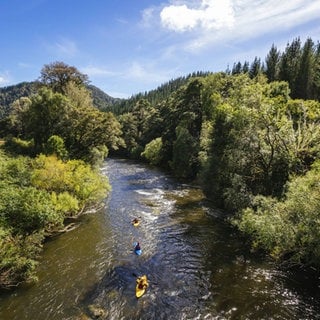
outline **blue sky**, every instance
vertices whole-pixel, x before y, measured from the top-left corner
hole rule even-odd
[[[56,61],[62,61],[88,75],[91,82],[111,96],[125,98],[137,93],[151,90],[168,81],[195,71],[224,71],[235,62],[253,61],[256,56],[264,60],[273,43],[282,52],[287,44],[299,36],[303,43],[309,36],[316,42],[320,40],[320,0],[146,0],[0,0],[0,25],[1,31],[0,44],[0,87],[16,84],[25,81],[32,81],[37,79],[43,66]]]

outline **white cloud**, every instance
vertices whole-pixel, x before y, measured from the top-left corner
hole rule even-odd
[[[6,83],[8,81],[2,76],[0,76],[0,85],[2,85]]]
[[[185,42],[179,47],[188,51],[197,50],[213,44],[231,41],[246,41],[260,36],[277,32],[281,30],[285,31],[294,28],[311,21],[316,21],[320,15],[320,0],[292,0],[288,1],[270,0],[204,0],[198,1],[182,0],[174,4],[170,4],[162,8],[159,14],[159,17],[163,28],[178,33],[183,33]]]
[[[143,26],[148,27],[152,24],[154,18],[155,8],[151,7],[153,8],[147,8],[142,11],[142,24]]]
[[[230,39],[249,39],[270,33],[278,32],[280,30],[284,31],[301,25],[318,18],[320,15],[320,2],[312,0],[294,0],[286,1],[270,0],[266,1],[242,0],[234,0],[233,6],[235,11],[235,25],[231,33],[227,33],[222,35]]]
[[[160,18],[163,26],[173,31],[182,32],[194,29],[198,27],[208,30],[219,29],[232,26],[234,22],[234,13],[231,5],[230,0],[202,0],[200,6],[197,8],[189,8],[186,4],[178,5],[171,5],[163,8],[160,14]]]
[[[8,72],[1,73],[0,71],[0,86],[2,86],[10,83],[9,75]]]

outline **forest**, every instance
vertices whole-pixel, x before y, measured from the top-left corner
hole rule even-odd
[[[226,211],[231,224],[249,238],[253,250],[260,250],[288,266],[311,266],[319,271],[320,263],[320,59],[320,45],[309,39],[302,45],[300,39],[294,39],[281,54],[273,44],[263,64],[258,57],[253,62],[235,63],[232,69],[221,72],[198,72],[171,81],[150,92],[142,93],[125,100],[114,101],[112,108],[96,108],[87,87],[88,78],[76,69],[61,62],[52,63],[43,67],[36,93],[18,98],[7,107],[8,113],[0,119],[3,142],[1,157],[0,238],[1,253],[0,262],[0,287],[7,287],[25,279],[33,279],[38,254],[45,235],[65,227],[63,222],[104,197],[111,186],[98,173],[99,164],[108,156],[119,155],[144,161],[169,171],[179,179],[197,182],[213,205]]]
[[[107,156],[108,148],[115,148],[122,143],[119,124],[111,113],[102,112],[94,107],[90,93],[86,87],[87,78],[75,68],[59,62],[44,66],[36,92],[27,96],[21,96],[10,105],[8,116],[1,118],[1,128],[3,136],[0,157],[0,267],[0,288],[12,288],[23,282],[36,280],[36,267],[45,239],[69,229],[78,216],[102,205],[111,187],[108,181],[99,171],[99,164]]]

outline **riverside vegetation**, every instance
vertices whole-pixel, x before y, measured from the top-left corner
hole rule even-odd
[[[148,93],[136,95],[129,99],[115,102],[112,107],[105,107],[102,112],[93,106],[92,99],[85,86],[88,79],[74,68],[58,62],[45,66],[42,71],[37,93],[27,97],[21,97],[10,105],[10,111],[1,119],[1,133],[5,140],[4,149],[12,154],[28,155],[33,158],[9,158],[5,155],[1,173],[10,183],[1,184],[2,193],[14,193],[13,186],[19,188],[20,209],[10,211],[11,202],[4,206],[6,197],[2,197],[0,206],[2,231],[1,246],[10,246],[4,252],[14,252],[11,261],[17,262],[24,251],[36,255],[41,241],[44,233],[62,225],[63,217],[73,216],[87,199],[97,201],[91,197],[106,194],[95,190],[80,198],[77,192],[82,192],[84,180],[72,185],[75,162],[89,174],[108,153],[142,160],[169,170],[178,178],[197,181],[213,204],[229,212],[230,223],[246,234],[251,241],[253,249],[262,249],[276,260],[292,265],[320,267],[320,103],[320,46],[308,38],[303,47],[297,38],[281,54],[273,45],[264,64],[257,57],[251,65],[236,63],[231,71],[214,73],[200,72],[172,81]],[[17,274],[30,276],[25,270],[34,270],[34,260],[27,261]],[[35,197],[37,205],[24,210],[29,194]],[[55,175],[43,172],[59,168],[67,172]],[[107,190],[108,186],[102,182],[93,184],[101,190]],[[40,216],[33,221],[33,210],[37,210]],[[11,268],[1,268],[2,275]],[[38,192],[43,192],[47,195],[40,198]],[[9,261],[6,256],[0,261]],[[14,165],[20,169],[11,170]]]
[[[68,229],[68,222],[100,204],[106,197],[110,188],[109,181],[98,172],[99,164],[108,153],[108,147],[116,148],[121,139],[115,140],[121,131],[118,123],[110,113],[102,113],[93,106],[91,97],[85,86],[87,79],[76,68],[60,63],[54,63],[43,68],[37,92],[27,97],[22,97],[13,102],[9,115],[2,119],[2,129],[5,134],[5,141],[2,145],[0,156],[0,288],[10,288],[22,282],[35,280],[36,276],[35,270],[44,239],[49,236]]]

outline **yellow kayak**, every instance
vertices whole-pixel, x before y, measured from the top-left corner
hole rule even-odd
[[[137,227],[140,223],[140,221],[133,221],[132,224],[133,226]]]
[[[139,298],[144,294],[148,286],[147,276],[145,275],[142,276],[137,278],[136,283],[136,297]]]

